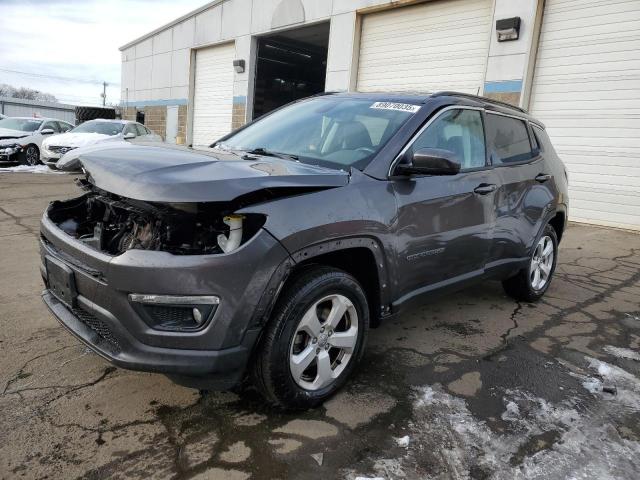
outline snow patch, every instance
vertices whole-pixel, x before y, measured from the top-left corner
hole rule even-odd
[[[611,416],[621,412],[617,396],[612,400],[598,403],[586,413],[575,398],[556,404],[519,390],[505,390],[503,398],[505,409],[500,417],[510,426],[506,431],[494,430],[485,422],[473,416],[464,400],[450,395],[439,385],[425,387],[420,391],[414,405],[414,415],[417,420],[407,456],[406,468],[411,468],[411,457],[419,458],[427,452],[434,457],[432,464],[443,465],[444,471],[434,473],[434,477],[469,478],[472,469],[483,471],[488,477],[500,479],[595,478],[605,479],[632,478],[640,466],[640,443],[622,438],[611,423]],[[639,380],[617,367],[593,360],[593,369],[611,377]],[[537,446],[542,439],[541,435],[554,432],[556,439],[552,445]],[[599,379],[585,378],[584,382],[595,390]],[[512,465],[512,460],[522,455],[519,465]],[[633,391],[633,397],[640,402],[640,392]],[[631,403],[629,398],[621,400],[625,404]]]
[[[515,402],[509,401],[506,405],[506,410],[502,415],[502,419],[506,421],[511,420],[515,420],[521,416],[519,407]]]
[[[630,349],[623,348],[612,346],[605,346],[604,351],[614,356],[625,359],[629,359],[637,361],[640,361],[640,353]]]
[[[398,446],[401,447],[407,448],[409,446],[410,442],[410,437],[411,436],[407,435],[399,438],[395,438],[395,440]]]
[[[17,165],[19,166],[6,167],[0,168],[0,174],[8,172],[19,173],[29,173],[52,174],[64,174],[65,172],[50,169],[47,165],[37,165],[33,166],[29,165]]]
[[[602,392],[602,381],[596,378],[590,377],[589,378],[582,382],[583,387],[588,391],[593,394],[599,393]]]

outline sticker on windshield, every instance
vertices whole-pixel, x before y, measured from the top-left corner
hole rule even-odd
[[[369,108],[378,109],[391,110],[402,111],[410,113],[416,113],[420,108],[420,106],[416,105],[402,103],[386,102],[376,102]]]

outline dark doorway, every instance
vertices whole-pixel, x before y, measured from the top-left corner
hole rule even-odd
[[[325,85],[326,66],[329,32],[329,22],[300,28],[258,38],[253,111],[254,119],[274,109],[292,101],[324,91]]]

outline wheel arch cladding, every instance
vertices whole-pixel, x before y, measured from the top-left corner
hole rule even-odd
[[[296,263],[291,274],[311,265],[321,265],[330,266],[344,271],[350,274],[360,283],[366,294],[370,311],[370,319],[372,326],[376,326],[379,321],[380,317],[388,313],[389,293],[388,274],[384,257],[380,246],[375,239],[363,237],[365,238],[346,238],[325,242],[302,249],[291,256]]]
[[[560,243],[566,223],[566,214],[562,211],[558,211],[548,222],[554,229],[556,233],[558,243]]]

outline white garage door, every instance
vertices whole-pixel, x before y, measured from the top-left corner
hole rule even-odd
[[[362,26],[357,84],[358,91],[427,91],[450,90],[476,94],[481,91],[488,51],[491,25],[492,4],[491,0],[449,0],[431,2],[414,6],[398,8],[364,16]]]
[[[560,156],[568,166],[570,185],[570,217],[574,220],[636,229],[640,229],[640,1],[547,0],[545,7],[530,106],[531,113],[546,124],[549,134]]]
[[[235,47],[233,43],[200,49],[196,51],[194,96],[193,103],[193,145],[208,145],[220,137],[231,131],[232,119],[233,86],[234,72],[232,63],[235,56]]]

